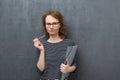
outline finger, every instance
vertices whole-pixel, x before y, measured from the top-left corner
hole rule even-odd
[[[65,69],[64,67],[60,67],[60,71],[62,72],[66,70]]]
[[[60,71],[63,73],[65,73],[65,68],[61,68]]]
[[[69,62],[67,57],[66,60],[66,65],[69,65]]]
[[[65,70],[65,65],[63,64],[61,64],[60,68],[61,70]]]
[[[61,67],[65,67],[65,64],[61,64]]]
[[[41,46],[41,44],[38,44],[38,46]]]
[[[35,42],[39,40],[40,39],[36,38],[32,41]]]
[[[42,44],[38,38],[35,38],[33,41],[34,43],[38,42],[36,43],[40,45],[37,46],[41,46],[41,44]]]

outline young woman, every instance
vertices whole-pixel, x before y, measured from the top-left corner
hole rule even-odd
[[[56,11],[47,11],[42,17],[42,21],[45,33],[45,35],[48,39],[45,41],[41,42],[40,39],[36,38],[33,40],[34,44],[35,47],[39,49],[40,54],[37,64],[38,69],[42,72],[40,78],[42,80],[60,80],[62,72],[63,73],[69,73],[75,71],[76,67],[75,63],[74,63],[71,65],[69,65],[68,61],[65,56],[66,56],[66,50],[68,46],[73,46],[74,44],[74,42],[70,39],[66,39],[66,31],[64,23],[64,19],[60,12]],[[66,64],[64,64],[64,62],[66,59]]]

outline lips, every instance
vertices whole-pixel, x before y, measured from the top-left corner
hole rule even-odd
[[[57,29],[50,29],[49,28],[48,33],[52,33],[52,34],[57,32]]]
[[[56,31],[52,29],[48,31],[53,32]]]

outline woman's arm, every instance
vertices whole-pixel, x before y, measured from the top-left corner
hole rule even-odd
[[[67,73],[72,72],[76,70],[76,66],[74,65],[69,66],[71,65],[69,65],[68,60],[66,60],[66,64],[61,64],[60,69],[61,72],[63,73]]]
[[[37,66],[40,71],[44,71],[45,65],[45,55],[44,50],[41,50],[40,53],[39,58],[37,64]]]
[[[39,58],[37,64],[38,69],[41,71],[43,71],[45,67],[45,53],[43,44],[42,44],[38,38],[36,38],[32,41],[34,42],[34,46],[40,50],[40,53]]]

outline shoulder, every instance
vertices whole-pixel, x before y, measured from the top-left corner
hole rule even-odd
[[[71,46],[75,45],[74,41],[71,39],[65,39],[63,40],[69,44],[69,46]]]

